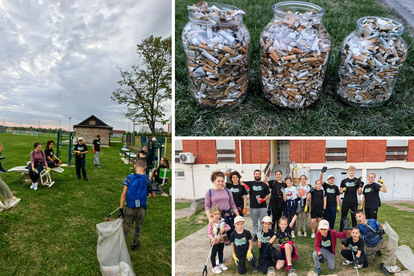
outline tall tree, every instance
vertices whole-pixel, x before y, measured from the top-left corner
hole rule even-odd
[[[121,86],[113,92],[111,99],[119,104],[123,104],[127,105],[127,111],[124,115],[128,118],[148,125],[153,135],[155,136],[156,128],[155,126],[157,122],[163,124],[168,123],[168,118],[164,119],[165,116],[164,111],[168,110],[168,100],[171,100],[172,96],[171,81],[172,83],[172,51],[171,36],[165,39],[161,37],[156,37],[150,36],[137,45],[137,53],[143,60],[141,64],[132,66],[130,71],[119,68],[121,79],[118,83]]]

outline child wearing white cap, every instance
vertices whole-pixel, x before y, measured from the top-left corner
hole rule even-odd
[[[318,227],[318,232],[316,233],[315,246],[315,250],[313,253],[313,258],[317,273],[320,274],[321,272],[320,264],[326,261],[328,262],[328,268],[332,271],[335,267],[335,251],[336,243],[337,239],[347,239],[348,234],[347,230],[353,229],[348,227],[341,233],[329,228],[329,222],[326,220],[320,220]]]
[[[257,259],[252,251],[253,244],[252,237],[250,231],[244,229],[244,218],[240,216],[236,216],[234,220],[235,231],[232,232],[230,239],[231,245],[231,249],[233,254],[233,258],[235,262],[238,267],[238,274],[245,274],[247,270],[245,264],[246,258],[256,273],[259,269],[259,268],[256,264]]]
[[[274,233],[271,229],[272,225],[272,218],[269,216],[265,216],[262,221],[263,231],[257,234],[258,240],[259,254],[259,270],[260,268],[265,275],[268,271],[270,261],[276,262],[281,256],[281,252],[275,249],[272,245],[275,239],[274,237]]]
[[[84,145],[84,138],[79,136],[77,144],[73,147],[73,154],[75,154],[75,164],[77,176],[77,179],[80,180],[81,178],[81,171],[82,169],[82,174],[85,181],[89,181],[88,180],[86,173],[85,164],[85,156],[88,152],[88,148],[87,147],[85,143]]]

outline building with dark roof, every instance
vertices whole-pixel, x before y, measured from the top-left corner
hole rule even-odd
[[[110,146],[110,137],[113,131],[113,127],[109,126],[104,122],[92,114],[91,116],[79,123],[72,126],[76,134],[76,137],[82,137],[86,140],[84,142],[87,144],[91,144],[98,134],[101,135],[101,145],[106,146]]]

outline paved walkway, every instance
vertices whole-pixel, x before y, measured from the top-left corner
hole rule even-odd
[[[397,204],[402,204],[400,203],[412,205],[414,207],[414,202],[410,201],[389,201],[385,202],[384,203],[390,206],[398,208],[398,210],[401,210],[410,212],[414,212],[414,208],[412,208],[399,205]]]
[[[175,245],[175,275],[186,276],[201,275],[205,265],[209,252],[211,248],[207,234],[208,232],[208,228],[207,226],[202,229],[187,237],[179,241]],[[224,259],[231,263],[232,260],[232,255],[230,246],[225,246],[224,253]],[[250,217],[245,217],[245,228],[252,232],[252,222]],[[210,259],[207,267],[209,276],[213,274]],[[182,211],[177,209],[176,214],[177,216],[177,211]]]
[[[183,208],[185,209],[176,210],[175,213],[175,219],[184,218],[182,217],[187,217],[188,211],[189,213],[190,208]]]
[[[412,36],[414,33],[414,1],[412,0],[377,0],[377,2],[382,3],[385,8],[393,10],[396,15],[401,18],[404,22],[405,27],[411,27],[411,31],[410,29]]]

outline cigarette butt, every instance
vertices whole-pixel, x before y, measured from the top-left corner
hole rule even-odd
[[[318,58],[314,57],[310,57],[308,58],[304,58],[300,60],[303,62],[314,62],[318,60]]]
[[[302,52],[304,51],[299,49],[295,47],[293,48],[292,49],[293,54],[294,53],[300,54],[304,53]]]
[[[224,79],[220,81],[215,85],[220,86],[225,83],[229,81],[229,78],[225,78],[227,79]]]
[[[228,59],[227,55],[226,57],[225,55],[221,60],[217,67],[220,68],[223,66]]]
[[[223,45],[221,50],[223,50],[223,51],[228,53],[232,55],[235,55],[235,51],[232,49],[228,47]]]
[[[270,57],[276,62],[278,62],[279,58],[279,57],[274,49],[272,49],[268,52],[270,52]]]
[[[201,68],[205,71],[207,71],[212,73],[216,73],[217,72],[213,69],[210,69],[210,68],[204,66],[204,67]]]
[[[263,48],[263,51],[266,51],[270,46],[271,45],[273,44],[273,40],[269,40]]]
[[[240,83],[245,79],[245,75],[241,77],[235,82]]]
[[[200,45],[198,47],[209,51],[212,50],[211,48],[206,45],[202,44],[198,44]]]
[[[229,96],[228,95],[230,91],[233,86],[229,85],[228,86],[224,93],[225,96]]]
[[[243,92],[246,87],[248,83],[247,79],[245,82],[244,80],[244,82],[240,88],[241,92],[242,90]]]

